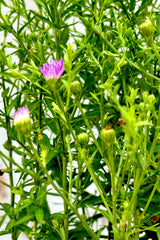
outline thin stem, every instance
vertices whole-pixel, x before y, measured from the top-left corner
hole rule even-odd
[[[147,77],[150,79],[150,78],[152,79],[156,79],[154,80],[160,81],[160,79],[152,74],[149,74],[151,73],[145,71],[145,70],[141,68],[135,63],[130,60],[126,57],[125,60],[132,66],[141,72]],[[106,43],[113,51],[115,53],[120,57],[122,58],[122,54],[111,44],[113,43],[110,43],[108,39],[107,39],[105,35],[103,35],[98,32],[105,41]]]
[[[66,110],[67,113],[69,105],[71,94],[71,89],[70,91],[71,85],[71,75],[72,74],[68,73],[68,84],[67,93],[67,97]]]
[[[65,155],[63,154],[62,154],[63,170],[62,178],[63,186],[63,195],[66,197],[64,198],[68,198],[67,187],[67,159]],[[68,205],[64,199],[64,212],[67,216],[67,217],[64,221],[64,225],[65,235],[66,240],[68,240],[68,225],[69,227],[68,219]],[[57,103],[64,115],[67,121],[66,115],[64,110],[64,106],[62,102],[62,100],[57,89],[56,90],[56,85],[54,89],[54,95]],[[62,127],[60,121],[59,123],[59,127],[61,135],[61,138],[63,147],[63,151],[66,151],[65,146],[65,140],[66,130],[64,127],[62,131]],[[70,124],[67,125],[71,128],[71,132],[73,135],[74,136],[72,129],[70,125]]]
[[[110,165],[110,169],[111,167],[110,172],[111,177],[112,191],[112,199],[113,215],[113,225],[115,228],[117,224],[116,215],[116,200],[117,196],[116,189],[115,178],[116,180],[115,173],[114,161],[113,156],[113,144],[111,144],[108,148],[108,157]]]
[[[154,137],[151,148],[150,149],[147,160],[147,163],[149,163],[149,161],[150,161],[154,151],[156,144],[158,140],[159,131],[160,119],[160,106],[159,104],[158,114],[157,123],[156,130],[154,136]]]
[[[108,212],[109,216],[110,219],[108,219],[112,222],[113,221],[113,217],[111,211],[107,202],[105,198],[105,195],[103,190],[102,192],[102,187],[96,176],[92,166],[91,163],[90,158],[89,160],[85,153],[84,151],[83,153],[84,149],[79,149],[81,157],[84,161],[89,172],[92,178],[92,179],[96,186],[98,191],[105,206]]]
[[[56,58],[58,61],[61,57],[60,41],[60,33],[59,28],[56,27],[59,25],[60,25],[60,19],[58,10],[57,6],[58,4],[57,0],[55,0],[53,1],[54,7],[54,11],[55,23],[54,21],[55,25],[55,35],[56,51]]]
[[[14,209],[15,198],[15,194],[12,191],[13,186],[14,188],[13,174],[12,167],[13,169],[11,158],[12,160],[12,139],[10,137],[10,127],[11,129],[10,122],[10,117],[8,116],[7,109],[9,105],[9,101],[7,96],[3,98],[4,111],[6,123],[7,138],[9,147],[9,170],[10,168],[9,176],[11,195],[10,193],[11,200],[10,198],[11,204],[11,205]],[[14,226],[12,229],[12,240],[16,240],[17,238],[16,229]],[[2,84],[3,90],[7,89],[5,87],[5,80],[3,76],[2,77]],[[1,63],[1,69],[3,73],[4,69],[4,68],[2,64]]]
[[[158,60],[158,61],[160,65],[160,56],[159,51],[158,51],[156,46],[152,38],[150,42],[149,40],[149,43]]]
[[[86,125],[88,128],[92,138],[93,138],[95,144],[101,155],[103,155],[102,152],[103,152],[97,140],[94,135],[93,131],[87,118],[85,113],[84,113],[80,102],[76,101],[78,102],[76,102],[79,109],[86,124]]]
[[[118,188],[119,183],[119,179],[120,175],[123,165],[123,159],[126,147],[126,142],[124,142],[123,150],[122,150],[119,164],[117,173],[116,174],[116,180],[115,178],[116,184],[116,188]]]
[[[136,203],[137,195],[140,188],[145,175],[145,171],[143,171],[139,168],[137,169],[136,170],[136,178],[134,184],[134,189],[132,197],[130,203],[130,207],[129,207],[131,214],[132,214],[134,207]]]
[[[41,167],[43,171],[46,175],[48,180],[48,184],[51,184],[56,191],[59,195],[62,199],[63,198],[66,203],[79,219],[86,230],[92,238],[92,239],[97,240],[99,240],[99,238],[92,230],[86,222],[85,217],[81,216],[75,206],[71,203],[70,202],[66,196],[66,194],[63,194],[63,190],[62,192],[59,187],[53,182],[52,178],[48,172],[48,171],[41,161],[39,156],[32,143],[33,142],[29,142],[31,143],[31,146],[37,160],[37,161]]]
[[[71,149],[70,142],[70,136],[69,137],[68,135],[69,139],[65,141],[67,141],[67,145],[69,157],[70,170],[69,173],[69,192],[68,196],[71,203],[72,203],[72,177],[73,173],[72,170],[73,172],[72,167],[72,162],[73,162]]]
[[[160,181],[160,177],[158,175],[157,179],[156,184],[155,182],[154,188],[153,188],[148,200],[146,204],[144,209],[139,218],[142,219],[144,216],[149,206],[151,201],[152,201],[153,196],[157,188]]]
[[[64,195],[66,199],[68,199],[67,186],[67,159],[65,155],[63,154],[62,154],[63,170],[63,197]],[[67,216],[66,220],[65,218],[64,220],[64,224],[65,236],[66,240],[68,239],[68,205],[64,199],[64,212]]]

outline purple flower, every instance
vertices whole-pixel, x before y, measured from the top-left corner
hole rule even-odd
[[[44,76],[46,80],[53,79],[59,79],[61,76],[64,70],[63,64],[63,60],[62,57],[59,61],[55,60],[54,61],[50,61],[50,65],[48,64],[43,64],[43,67],[39,67],[40,70]]]
[[[19,108],[18,109],[16,113],[14,115],[14,123],[15,125],[20,122],[28,121],[30,119],[29,115],[29,111],[27,105],[25,107]]]
[[[17,130],[26,136],[28,136],[30,134],[31,128],[31,124],[29,112],[27,105],[25,107],[19,108],[18,109],[16,113],[15,113],[13,117],[14,117],[14,124]]]

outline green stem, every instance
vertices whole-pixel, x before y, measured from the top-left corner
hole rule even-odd
[[[102,189],[101,185],[96,176],[90,161],[90,159],[86,158],[87,157],[84,155],[87,155],[82,152],[82,150],[85,150],[83,149],[80,150],[82,154],[81,155],[81,156],[85,162],[87,168],[92,178],[92,179],[96,186],[98,191],[105,206],[108,212],[109,216],[110,219],[109,219],[112,223],[113,221],[113,217],[109,206],[105,198],[104,190],[103,192]]]
[[[70,91],[71,85],[71,75],[72,74],[68,73],[68,84],[67,93],[67,97],[66,110],[67,113],[69,105],[71,94],[71,89]]]
[[[159,184],[160,180],[160,176],[158,176],[157,179],[156,184],[155,182],[154,188],[153,188],[148,200],[146,204],[144,209],[139,218],[142,219],[143,219],[144,216],[146,212],[148,207],[149,207],[150,203],[152,200],[154,194]]]
[[[91,237],[91,238],[95,240],[99,240],[99,238],[92,230],[89,226],[85,219],[85,217],[84,217],[80,214],[79,213],[75,206],[70,202],[66,196],[66,194],[63,194],[63,190],[62,192],[59,187],[53,182],[52,178],[48,172],[48,171],[41,161],[39,156],[37,152],[34,148],[34,147],[31,142],[31,146],[37,160],[37,161],[41,167],[43,171],[46,175],[48,180],[48,183],[51,184],[56,191],[59,195],[62,199],[63,198],[66,203],[74,213],[79,219],[82,224]]]
[[[136,64],[127,58],[124,59],[132,66],[141,72],[147,77],[150,79],[150,78],[152,79],[156,79],[154,80],[160,81],[160,79],[152,74],[149,74],[151,73],[145,71],[145,70],[141,68]],[[104,40],[106,43],[113,51],[115,53],[120,57],[122,58],[122,56],[120,52],[111,44],[113,43],[110,43],[108,39],[107,39],[105,35],[101,34],[98,32]]]
[[[113,144],[109,146],[108,151],[108,157],[110,165],[110,173],[111,177],[112,191],[112,200],[113,216],[113,225],[115,228],[117,224],[116,213],[116,200],[117,196],[116,189],[115,179],[116,179],[115,173],[115,169],[113,155]]]
[[[123,150],[122,151],[120,157],[121,155],[120,160],[117,173],[116,176],[116,180],[115,178],[116,184],[116,188],[118,188],[120,181],[119,183],[120,178],[119,180],[120,175],[123,165],[123,159],[126,147],[126,142],[124,142]],[[118,192],[117,190],[117,194],[118,196]]]
[[[64,195],[66,199],[68,199],[67,186],[67,160],[66,155],[65,157],[63,153],[62,155],[63,167],[63,197]],[[64,218],[64,224],[65,236],[66,240],[68,240],[68,205],[66,201],[64,199],[64,212],[67,216],[65,220]]]
[[[137,197],[138,193],[139,190],[143,180],[146,172],[141,170],[142,169],[138,168],[136,170],[136,178],[134,184],[134,189],[132,197],[130,202],[130,206],[129,208],[132,215],[133,211],[133,210],[137,201]]]
[[[79,109],[81,113],[86,125],[88,128],[92,138],[93,138],[95,144],[97,148],[101,155],[103,155],[102,152],[103,152],[96,138],[95,137],[89,122],[85,113],[84,113],[80,102],[76,101],[78,102],[76,102]]]
[[[60,25],[60,21],[57,5],[58,5],[58,1],[56,0],[53,1],[54,8],[54,12],[55,22],[54,21],[55,27],[55,35],[56,51],[56,58],[58,61],[61,57],[60,41],[60,33],[59,28],[56,27]]]
[[[15,198],[15,194],[12,191],[13,186],[14,188],[13,174],[12,167],[13,169],[12,160],[11,162],[12,156],[12,139],[10,137],[10,127],[11,129],[10,122],[10,117],[8,116],[7,109],[9,105],[9,102],[8,97],[4,97],[3,100],[4,110],[6,123],[7,139],[9,147],[9,170],[10,168],[9,175],[10,189],[11,193],[10,198],[11,196],[10,202],[11,200],[11,205],[14,209]],[[17,238],[16,229],[14,226],[12,229],[12,240],[16,240]],[[5,87],[5,80],[3,76],[2,77],[2,84],[3,90],[7,89]],[[2,73],[4,70],[4,68],[2,64],[1,67]]]
[[[70,170],[69,173],[69,194],[68,194],[70,202],[72,203],[72,177],[73,173],[72,170],[73,172],[72,167],[72,162],[73,162],[71,149],[70,142],[70,137],[69,135],[67,141],[66,139],[68,151],[69,157]]]
[[[149,164],[149,160],[150,161],[154,151],[156,144],[158,140],[159,132],[160,118],[160,106],[159,104],[158,114],[157,123],[156,130],[154,136],[154,137],[151,148],[150,149],[147,160],[147,164]]]
[[[157,49],[156,44],[155,46],[154,42],[152,38],[149,42],[150,45],[158,60],[158,61],[160,65],[160,55],[158,50]]]
[[[67,198],[68,198],[67,189],[67,159],[65,155],[63,154],[62,153],[63,169],[63,175],[62,179],[63,185],[63,195]],[[54,95],[57,103],[64,115],[67,121],[66,115],[64,110],[64,106],[62,102],[61,98],[55,84],[55,88],[53,88],[54,92]],[[65,235],[66,240],[68,240],[68,224],[69,226],[68,220],[68,205],[64,199],[64,212],[67,216],[67,217],[64,221],[64,225]],[[62,128],[60,121],[59,123],[59,127],[61,134],[61,138],[63,147],[63,151],[65,151],[65,134],[65,129],[64,127],[62,131]],[[72,131],[72,129],[69,123],[68,126]],[[74,137],[73,131],[70,132],[73,134]]]
[[[70,122],[64,109],[64,105],[62,101],[61,97],[58,90],[57,90],[55,87],[54,92],[55,99],[60,109],[63,113],[65,117],[67,124],[67,126],[72,135],[75,141],[76,138],[72,128]]]
[[[138,226],[139,222],[139,218],[137,214],[137,207],[135,204],[134,209],[134,215],[133,213],[134,220],[135,232],[135,236],[134,236],[136,240],[139,240],[139,230],[137,226]],[[137,199],[136,197],[136,201],[137,203]]]

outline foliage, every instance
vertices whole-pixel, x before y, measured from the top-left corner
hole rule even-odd
[[[32,0],[29,8],[26,0],[18,0],[6,1],[0,0],[0,21],[1,43],[0,52],[1,100],[3,107],[0,112],[0,127],[6,129],[7,141],[3,143],[8,155],[1,149],[0,156],[6,167],[2,172],[9,174],[11,199],[10,203],[1,203],[4,214],[1,218],[0,225],[9,217],[7,225],[0,235],[12,234],[12,240],[17,240],[21,232],[25,233],[29,239],[97,240],[102,239],[126,240],[137,239],[160,239],[160,182],[159,171],[160,167],[159,158],[160,149],[159,134],[160,123],[159,90],[160,57],[159,52],[160,18],[158,1],[142,0],[104,0]],[[14,125],[13,116],[17,109],[28,105],[32,128],[26,137]],[[51,79],[48,83],[39,68],[53,60],[64,60],[63,66],[65,70],[60,79]],[[47,200],[50,194],[54,204],[54,197],[59,196],[63,201],[63,211],[54,213]],[[106,219],[108,224],[100,225],[101,219]],[[19,180],[16,184],[13,177],[19,174]],[[15,195],[19,195],[19,201],[15,201]],[[93,185],[96,193],[90,192]],[[89,215],[92,209],[93,215]]]

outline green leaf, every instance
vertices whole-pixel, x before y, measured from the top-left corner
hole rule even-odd
[[[13,215],[14,210],[12,206],[8,203],[1,203],[2,207],[6,214],[10,217]]]
[[[44,217],[44,213],[43,208],[39,207],[35,209],[35,214],[37,222],[41,225],[39,226],[42,226],[42,224]]]
[[[44,207],[46,203],[46,192],[47,194],[46,186],[44,186],[40,188],[37,194],[36,202],[38,205],[39,206]]]
[[[112,220],[106,210],[103,210],[99,208],[91,206],[92,205],[88,205],[89,207],[97,211],[98,212],[99,212],[107,219],[109,219],[107,220],[111,222]]]
[[[54,213],[53,215],[52,213],[52,218],[59,219],[66,219],[67,217],[67,215],[62,213]]]
[[[19,201],[19,202],[16,208],[15,209],[15,213],[17,213],[21,211],[22,209],[26,208],[34,202],[29,198],[27,199],[26,199]]]
[[[10,69],[11,68],[13,67],[12,59],[12,55],[9,55],[8,60],[7,58],[7,62]]]
[[[30,221],[34,220],[34,214],[29,214],[31,215],[27,215],[23,217],[19,220],[15,220],[14,218],[14,220],[12,219],[7,225],[5,230],[7,230],[5,231],[9,230],[14,226],[16,226],[24,223],[28,223]]]
[[[67,72],[70,72],[72,67],[72,57],[73,47],[69,42],[67,49],[67,51],[64,56],[64,67]]]
[[[160,240],[160,228],[157,229],[157,234],[158,240]]]
[[[46,134],[41,134],[38,136],[39,142],[41,149],[45,149],[46,151],[46,148],[49,152],[50,146],[50,140]]]
[[[35,1],[37,4],[42,6],[45,7],[45,5],[43,1],[39,0],[35,0]]]
[[[7,96],[9,91],[9,87],[3,90],[1,95],[3,99],[4,98]]]

